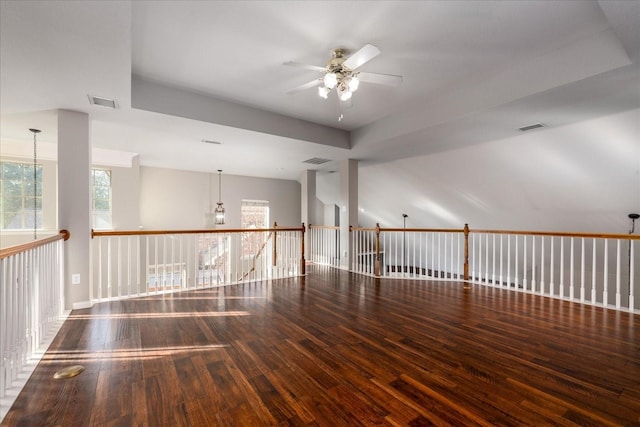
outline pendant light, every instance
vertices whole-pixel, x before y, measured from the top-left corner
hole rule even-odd
[[[222,170],[218,170],[219,178],[219,196],[216,209],[215,210],[215,224],[217,225],[221,225],[225,224],[225,210],[223,206],[223,204],[221,200],[221,176]]]
[[[33,237],[35,241],[37,238],[37,144],[36,135],[41,132],[41,130],[33,128],[28,129],[33,133]]]

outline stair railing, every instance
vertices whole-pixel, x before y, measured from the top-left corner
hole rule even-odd
[[[0,398],[4,398],[7,391],[23,372],[28,361],[34,358],[40,347],[57,332],[64,309],[64,254],[63,241],[69,240],[70,232],[63,230],[56,235],[0,250]]]
[[[186,290],[228,285],[247,281],[252,272],[257,272],[257,259],[265,256],[268,246],[272,247],[273,262],[266,265],[250,280],[266,280],[304,275],[303,239],[304,225],[300,227],[282,227],[262,229],[171,230],[96,231],[92,231],[92,298],[94,302]],[[248,264],[244,254],[243,237],[247,232],[264,234],[266,241]]]

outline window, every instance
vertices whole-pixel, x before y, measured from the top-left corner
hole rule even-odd
[[[111,171],[102,169],[92,169],[92,185],[93,189],[92,212],[92,223],[94,229],[108,229],[112,227],[111,191]]]
[[[260,201],[242,200],[241,205],[241,228],[247,228],[262,229],[269,228],[269,201]],[[243,233],[242,254],[245,256],[253,256],[257,254],[266,241],[267,237],[266,233]]]
[[[34,182],[34,165],[27,163],[8,162],[2,161],[0,165],[0,228],[8,230],[18,230],[33,229],[35,219],[35,228],[42,229],[42,165],[36,165]]]

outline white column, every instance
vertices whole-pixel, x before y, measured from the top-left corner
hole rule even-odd
[[[302,172],[301,181],[301,220],[308,229],[309,224],[315,225],[319,225],[316,216],[316,204],[317,200],[316,193],[316,170],[307,170]],[[310,259],[310,231],[305,234],[305,259]]]
[[[340,266],[344,269],[350,269],[352,258],[352,249],[350,245],[349,226],[358,227],[358,160],[348,159],[341,162],[339,167],[340,175],[340,246],[341,250],[340,259]]]
[[[64,244],[65,252],[65,269],[64,273],[65,283],[65,309],[89,307],[91,298],[90,293],[91,280],[90,275],[91,224],[91,189],[90,185],[91,173],[90,123],[88,114],[65,110],[58,110],[58,210],[59,228],[69,230],[71,234],[70,239]],[[79,275],[79,284],[72,284],[72,275]]]

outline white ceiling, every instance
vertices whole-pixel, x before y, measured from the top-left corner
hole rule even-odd
[[[302,161],[316,156],[334,160],[316,168],[322,171],[337,169],[337,161],[355,157],[365,166],[448,151],[520,135],[519,127],[542,121],[551,128],[640,108],[640,1],[611,1],[110,1],[0,2],[0,89],[1,135],[3,141],[30,141],[29,127],[42,127],[42,141],[56,142],[55,121],[47,111],[62,108],[88,112],[92,120],[92,143],[95,147],[139,153],[141,165],[258,176],[296,180],[307,167]],[[287,90],[318,77],[316,72],[281,65],[285,60],[324,66],[335,46],[354,51],[369,42],[383,52],[362,67],[363,71],[403,75],[403,84],[394,88],[362,83],[342,122],[338,122],[337,98],[321,99],[314,90],[287,96]],[[87,94],[117,99],[119,109],[111,110],[88,104]],[[222,145],[203,144],[202,139],[221,141]]]

